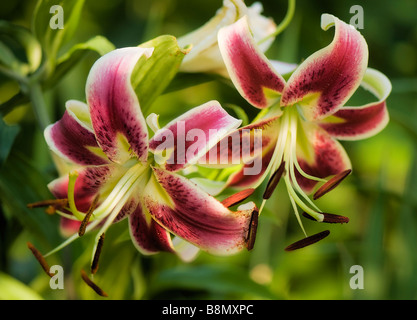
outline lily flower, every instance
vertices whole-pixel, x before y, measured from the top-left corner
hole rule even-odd
[[[378,71],[367,67],[368,59],[367,45],[361,34],[351,26],[329,14],[322,14],[321,25],[323,31],[335,26],[334,40],[327,46],[316,52],[303,61],[291,75],[287,81],[276,70],[259,48],[251,33],[248,19],[244,17],[232,25],[221,29],[218,38],[220,50],[231,79],[238,91],[251,105],[262,110],[253,123],[232,133],[226,139],[244,134],[246,129],[253,136],[256,130],[262,130],[262,141],[261,148],[255,148],[252,142],[251,150],[255,157],[261,157],[262,167],[258,174],[248,175],[243,173],[249,164],[241,163],[240,170],[230,175],[226,185],[241,188],[257,188],[267,177],[269,181],[260,211],[281,177],[284,179],[292,205],[302,228],[297,206],[314,219],[323,222],[347,222],[347,218],[323,213],[309,197],[319,183],[322,185],[313,198],[318,198],[338,185],[351,171],[351,162],[345,150],[337,140],[357,140],[370,137],[378,133],[387,125],[389,118],[385,101],[391,90],[391,85],[387,77]],[[370,91],[379,100],[359,107],[353,107],[345,105],[360,85]],[[233,157],[230,143],[227,149],[220,143],[216,146],[219,157]]]
[[[67,175],[63,176],[48,184],[52,194],[58,199],[68,199],[56,211],[71,221],[76,221],[79,231],[68,238],[64,243],[44,256],[49,255],[93,229],[97,234],[92,270],[96,269],[95,262],[104,240],[103,235],[112,223],[128,218],[131,238],[138,250],[144,254],[152,254],[162,251],[176,253],[184,260],[191,260],[199,248],[213,254],[223,255],[236,253],[247,246],[250,225],[255,206],[248,203],[243,210],[231,211],[220,202],[200,189],[193,183],[177,173],[198,157],[198,153],[193,153],[181,162],[170,162],[169,156],[164,163],[154,161],[164,140],[158,138],[169,132],[173,135],[171,150],[164,150],[168,153],[177,150],[180,144],[185,144],[186,150],[197,143],[200,149],[212,147],[226,134],[238,127],[242,121],[229,116],[217,101],[211,101],[190,110],[161,129],[150,139],[146,122],[154,129],[157,125],[153,114],[145,120],[141,110],[141,97],[135,93],[131,78],[138,60],[150,59],[154,52],[154,48],[131,47],[114,50],[97,60],[89,73],[86,85],[86,103],[70,99],[66,104],[66,111],[60,120],[45,129],[45,139],[53,152],[76,168]],[[207,134],[205,140],[200,139],[196,142],[185,140],[186,135],[196,129]],[[219,130],[223,135],[208,135],[209,130]],[[144,72],[155,72],[144,62]],[[181,134],[177,128],[183,128]],[[148,75],[141,74],[145,79]],[[171,235],[177,236],[171,240]]]
[[[274,39],[273,35],[276,29],[276,25],[273,20],[262,15],[263,8],[261,3],[256,2],[248,8],[242,0],[224,0],[223,5],[209,21],[199,28],[185,35],[178,38],[178,42],[182,47],[191,46],[191,52],[184,58],[179,71],[186,72],[210,72],[229,77],[220,53],[217,41],[217,33],[221,28],[232,24],[247,14],[256,41],[266,40],[260,44],[261,51],[265,52],[270,46]]]

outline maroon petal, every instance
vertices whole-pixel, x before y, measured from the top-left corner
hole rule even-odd
[[[154,181],[150,182],[145,189],[146,195],[144,196],[146,205],[153,218],[168,230],[178,236],[208,252],[222,255],[234,253],[247,247],[248,234],[252,213],[256,208],[234,212],[230,210],[214,198],[204,192],[191,182],[183,177],[162,169],[154,168]]]
[[[151,151],[157,154],[159,154],[166,150],[170,153],[170,157],[166,159],[166,163],[159,163],[170,171],[177,171],[184,168],[187,164],[194,163],[201,157],[222,138],[241,124],[241,120],[231,117],[221,106],[217,101],[211,101],[194,108],[172,121],[163,128],[156,132],[155,136],[150,140],[149,145]]]
[[[249,28],[247,17],[243,17],[235,23],[220,30],[218,34],[218,41],[220,50],[231,79],[239,92],[249,103],[258,108],[266,108],[277,102],[284,87],[285,81],[281,75],[277,72],[256,44]]]
[[[171,241],[170,234],[155,221],[150,215],[146,208],[143,208],[141,204],[139,204],[134,212],[129,215],[129,220],[130,232],[132,240],[137,249],[144,254],[153,254],[161,251],[174,252],[173,246]]]
[[[67,110],[59,121],[47,127],[44,133],[46,141],[52,150],[61,157],[71,162],[81,165],[100,165],[109,163],[108,159],[99,148],[93,131],[91,127],[91,123],[81,119],[87,115],[88,117],[88,106],[82,102],[71,100],[66,103]]]
[[[322,14],[322,28],[326,30],[334,25],[335,27],[335,35],[332,43],[328,46],[318,51],[306,59],[296,70],[289,79],[285,88],[282,94],[281,105],[286,106],[298,103],[302,108],[304,116],[307,120],[318,120],[334,113],[343,106],[359,86],[365,73],[368,60],[368,54],[367,45],[364,39],[356,29],[333,16],[328,14]]]
[[[144,57],[149,57],[154,49],[134,47],[129,47],[115,50],[101,57],[93,66],[88,76],[86,88],[86,94],[91,116],[92,125],[99,144],[110,160],[119,163],[123,163],[134,155],[142,161],[146,161],[148,153],[148,133],[146,123],[141,111],[138,99],[131,84],[131,76],[134,68],[139,58]]]

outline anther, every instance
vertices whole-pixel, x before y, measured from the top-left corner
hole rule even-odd
[[[79,229],[78,234],[80,237],[84,235],[85,233],[86,228],[89,221],[93,212],[96,207],[98,200],[99,196],[97,195],[94,199],[90,207],[85,215],[83,220],[82,221]]]
[[[288,251],[293,251],[307,246],[315,243],[323,239],[329,235],[330,233],[329,229],[321,232],[298,241],[288,246],[283,250]]]
[[[52,277],[54,275],[50,273],[50,268],[48,264],[43,256],[38,249],[36,249],[32,243],[28,242],[27,243],[28,248],[32,251],[33,254],[40,264],[41,266],[48,276]]]
[[[90,287],[99,295],[105,297],[109,296],[108,295],[90,279],[84,270],[81,270],[81,276],[85,283]]]
[[[247,241],[247,250],[249,251],[253,249],[256,237],[257,230],[258,224],[259,211],[256,208],[252,213],[252,214],[249,226]]]
[[[104,242],[104,232],[100,237],[96,248],[91,266],[91,273],[94,274],[97,272],[99,264],[98,265],[99,259]]]
[[[230,196],[222,201],[221,202],[224,206],[228,208],[238,204],[246,199],[250,196],[252,195],[255,190],[256,189],[250,188],[249,188],[236,193]]]
[[[322,222],[329,223],[341,223],[339,224],[347,223],[349,222],[349,218],[341,215],[332,214],[328,213],[324,213],[320,212],[321,216],[322,214],[324,218],[323,218]],[[318,221],[317,220],[310,216],[308,213],[304,212],[303,211],[303,216],[311,220],[316,221]]]
[[[285,168],[285,161],[282,161],[281,165],[279,167],[272,176],[268,182],[267,186],[263,195],[263,199],[265,199],[265,200],[270,198],[273,192],[278,184],[283,173]]]
[[[315,200],[321,197],[332,190],[336,187],[350,174],[352,170],[348,169],[336,175],[320,187],[316,192],[313,197],[314,201]]]

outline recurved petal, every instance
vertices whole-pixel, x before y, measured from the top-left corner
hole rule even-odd
[[[66,110],[62,118],[55,123],[48,126],[44,132],[45,139],[50,149],[62,158],[73,163],[80,165],[100,165],[109,163],[108,159],[98,146],[96,139],[89,120],[88,107],[85,103],[79,101],[71,100],[66,103]]]
[[[357,140],[367,138],[376,134],[386,127],[389,121],[389,117],[386,104],[386,100],[391,91],[391,83],[387,77],[377,70],[368,68],[361,85],[366,89],[373,93],[379,100],[376,102],[367,104],[360,107],[343,107],[333,115],[324,119],[320,122],[320,126],[326,130],[330,135],[340,140]]]
[[[194,108],[169,123],[163,128],[157,131],[155,135],[149,142],[149,147],[152,152],[157,155],[155,158],[159,164],[163,164],[166,170],[175,171],[182,169],[188,164],[195,164],[199,158],[206,154],[208,150],[216,144],[221,139],[231,131],[235,129],[241,124],[241,120],[231,117],[221,106],[217,101],[211,101]],[[166,155],[161,157],[164,153],[166,150]]]
[[[169,233],[157,223],[152,218],[147,210],[147,208],[139,204],[136,209],[129,217],[130,235],[135,246],[142,254],[153,254],[161,251],[174,252],[173,245]]]
[[[297,103],[302,107],[303,113],[305,118],[310,121],[322,119],[330,114],[334,113],[343,106],[359,86],[366,71],[368,59],[368,51],[366,42],[360,33],[353,27],[333,16],[328,14],[323,14],[321,22],[322,29],[326,30],[335,25],[335,33],[334,38],[331,44],[308,57],[296,70],[289,79],[285,88],[282,94],[281,105],[285,106]]]
[[[115,50],[103,56],[95,62],[90,72],[87,80],[86,91],[87,100],[90,110],[92,125],[98,142],[101,148],[112,161],[119,163],[123,163],[134,155],[142,161],[146,161],[148,148],[148,134],[145,120],[142,114],[139,102],[131,83],[131,76],[138,59],[143,58],[149,58],[152,54],[153,48],[128,47]]]
[[[286,82],[282,77],[275,69],[258,47],[253,38],[249,27],[246,15],[233,24],[223,28],[219,31],[218,36],[219,47],[223,58],[231,79],[239,92],[249,103],[258,108],[264,108],[268,107],[277,101],[280,96]]]
[[[297,139],[297,153],[296,151],[297,160],[301,168],[306,174],[319,178],[324,178],[341,173],[342,172],[351,168],[350,160],[346,152],[341,144],[330,136],[327,132],[315,124],[305,122],[303,134],[298,134]],[[295,175],[298,183],[303,190],[307,193],[311,193],[316,185],[317,181],[308,179],[295,168]]]
[[[252,208],[235,212],[231,211],[214,198],[202,191],[185,178],[162,169],[154,168],[154,175],[145,190],[146,193],[144,197],[146,206],[154,219],[171,232],[198,247],[213,254],[224,255],[236,253],[247,246],[248,234],[252,213],[255,209],[254,204]]]

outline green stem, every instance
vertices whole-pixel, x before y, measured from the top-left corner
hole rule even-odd
[[[269,39],[275,37],[281,33],[289,24],[294,16],[296,4],[296,0],[288,0],[288,8],[286,14],[284,18],[281,22],[276,28],[275,32],[274,32],[266,37],[259,41],[258,44],[259,45],[263,43]]]
[[[28,84],[29,96],[32,104],[33,110],[37,119],[39,125],[42,131],[51,123],[49,115],[47,111],[46,105],[43,94],[41,86],[38,82],[32,82]]]

